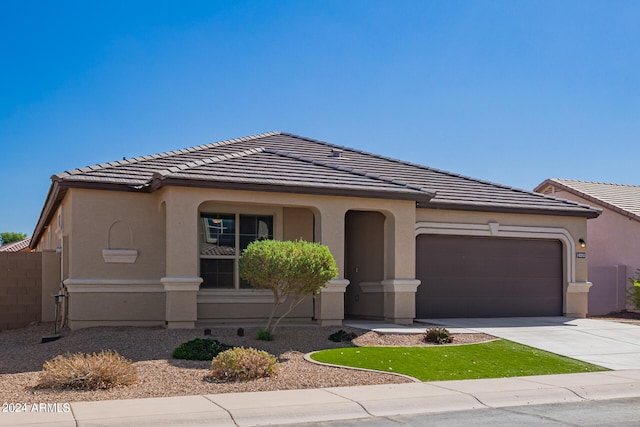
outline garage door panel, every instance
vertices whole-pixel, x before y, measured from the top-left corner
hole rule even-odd
[[[433,317],[498,317],[487,314],[487,308],[491,308],[497,305],[502,307],[499,317],[516,317],[553,316],[557,315],[552,308],[555,300],[542,298],[542,299],[526,301],[503,298],[463,298],[455,301],[446,298],[433,301],[441,308],[443,312],[462,313],[451,316],[417,316],[426,318]],[[538,310],[538,306],[549,307],[545,310]]]
[[[559,241],[449,236],[432,236],[422,235],[417,237],[416,264],[416,276],[422,283],[416,295],[416,312],[418,317],[476,317],[560,315],[562,311],[562,246]]]

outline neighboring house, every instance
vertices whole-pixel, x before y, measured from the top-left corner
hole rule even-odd
[[[28,252],[31,250],[30,247],[31,238],[27,238],[14,242],[5,244],[0,246],[0,252]]]
[[[62,277],[68,296],[68,324],[73,328],[101,325],[165,325],[170,328],[191,328],[198,324],[261,321],[267,317],[272,301],[271,293],[253,289],[238,277],[238,258],[248,243],[259,238],[304,239],[328,245],[341,272],[314,298],[310,298],[289,316],[292,321],[315,321],[322,325],[339,325],[344,318],[380,319],[405,325],[417,318],[563,315],[584,316],[587,311],[588,280],[586,260],[576,258],[578,240],[587,238],[587,218],[595,218],[600,211],[586,206],[285,133],[274,132],[77,169],[55,175],[30,245],[39,250],[62,252]]]
[[[589,239],[586,243],[589,250],[588,265],[588,275],[593,285],[589,295],[589,314],[596,315],[624,310],[626,306],[625,298],[629,277],[635,276],[637,270],[640,266],[640,186],[599,183],[564,179],[548,179],[536,187],[535,191],[544,194],[593,206],[602,210],[602,214],[598,218],[587,221]]]

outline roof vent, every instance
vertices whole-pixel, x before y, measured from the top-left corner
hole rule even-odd
[[[336,148],[332,148],[331,153],[331,157],[336,158],[343,158],[343,156],[344,150]]]

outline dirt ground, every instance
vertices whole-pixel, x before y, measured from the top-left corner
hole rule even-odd
[[[607,315],[597,316],[591,316],[589,317],[598,320],[605,320],[616,321],[618,322],[632,324],[640,326],[640,312],[626,311],[622,311],[624,312],[612,313]]]

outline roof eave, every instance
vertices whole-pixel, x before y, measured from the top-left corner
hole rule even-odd
[[[511,213],[523,214],[542,215],[581,217],[588,219],[595,218],[600,215],[600,211],[596,209],[573,210],[553,209],[509,206],[476,205],[472,204],[440,203],[432,202],[425,204],[418,204],[418,208],[426,209],[447,210],[458,210],[482,212]]]
[[[66,189],[61,188],[58,180],[54,176],[43,206],[42,210],[33,232],[31,241],[29,245],[30,249],[35,249],[41,238],[47,225],[50,221],[56,209],[66,192]]]
[[[173,186],[197,188],[211,188],[231,190],[257,191],[274,192],[291,192],[301,194],[308,194],[332,196],[339,196],[365,198],[392,199],[393,200],[410,200],[420,203],[427,203],[435,196],[430,193],[384,191],[356,190],[340,188],[287,185],[252,183],[196,180],[166,177],[161,179],[154,179],[149,187],[151,191],[155,191],[163,187],[169,186]]]
[[[546,186],[551,186],[570,193],[603,207],[611,210],[623,216],[640,222],[640,216],[634,213],[609,203],[589,194],[559,182],[552,179],[548,179],[536,187],[535,191],[542,191]],[[601,212],[602,212],[602,209],[597,209]]]

